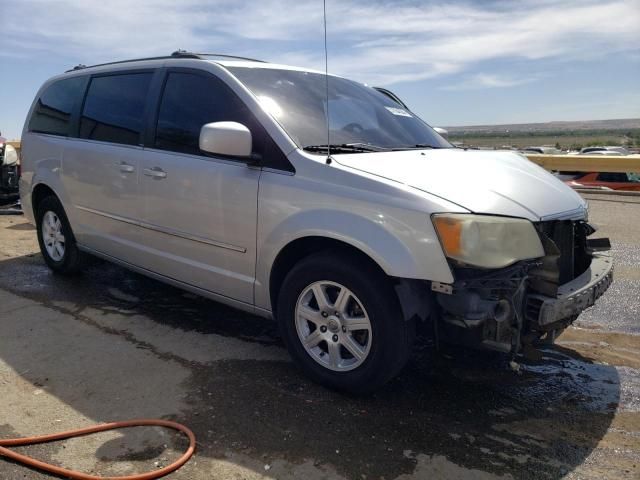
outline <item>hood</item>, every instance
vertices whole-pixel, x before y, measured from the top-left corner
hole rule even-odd
[[[334,155],[334,160],[342,165],[401,183],[445,199],[475,213],[502,215],[526,218],[533,221],[561,218],[581,219],[586,215],[586,202],[573,190],[551,174],[517,153],[505,151],[480,151],[456,149],[435,149]]]

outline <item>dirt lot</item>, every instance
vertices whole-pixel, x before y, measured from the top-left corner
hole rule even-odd
[[[636,479],[640,472],[640,200],[592,196],[591,218],[614,242],[616,282],[603,299],[560,338],[560,345],[544,352],[543,361],[523,363],[519,374],[510,370],[501,356],[453,351],[438,355],[428,343],[419,345],[406,371],[384,390],[368,398],[352,398],[327,391],[308,382],[291,363],[278,338],[274,324],[184,292],[97,260],[80,277],[64,278],[53,275],[42,265],[33,228],[21,217],[0,216],[0,437],[40,434],[107,421],[141,417],[174,418],[191,426],[198,438],[198,455],[170,479],[347,478],[352,479],[583,478]],[[91,472],[114,475],[161,467],[177,455],[186,442],[164,431],[137,429],[22,449],[38,458]],[[42,479],[48,476],[0,459],[0,479]]]

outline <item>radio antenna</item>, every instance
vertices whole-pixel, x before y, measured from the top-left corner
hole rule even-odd
[[[325,76],[326,98],[326,109],[327,131],[327,154],[326,163],[329,164],[331,163],[330,138],[330,128],[329,105],[329,88],[328,65],[327,33],[327,25],[326,4],[326,0],[323,0],[323,12],[324,34],[324,42],[325,64]]]

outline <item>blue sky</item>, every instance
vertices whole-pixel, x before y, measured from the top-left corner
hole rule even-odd
[[[597,1],[547,0],[499,1],[425,1],[327,0],[330,72],[370,84],[389,87],[432,125],[462,125],[640,117],[640,0]],[[322,1],[265,0],[244,2],[231,0],[0,0],[0,130],[8,138],[19,138],[24,118],[35,93],[44,80],[79,63],[89,64],[127,58],[167,54],[176,49],[223,52],[324,70]]]

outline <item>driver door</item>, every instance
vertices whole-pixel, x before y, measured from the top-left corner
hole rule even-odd
[[[164,83],[151,147],[146,148],[140,166],[140,187],[144,203],[143,225],[147,228],[146,256],[147,268],[176,280],[247,303],[253,303],[253,288],[255,273],[257,205],[258,186],[261,170],[242,161],[212,156],[198,149],[200,128],[207,123],[221,121],[235,121],[243,124],[253,131],[255,122],[246,106],[224,82],[207,72],[185,69],[168,69]]]

